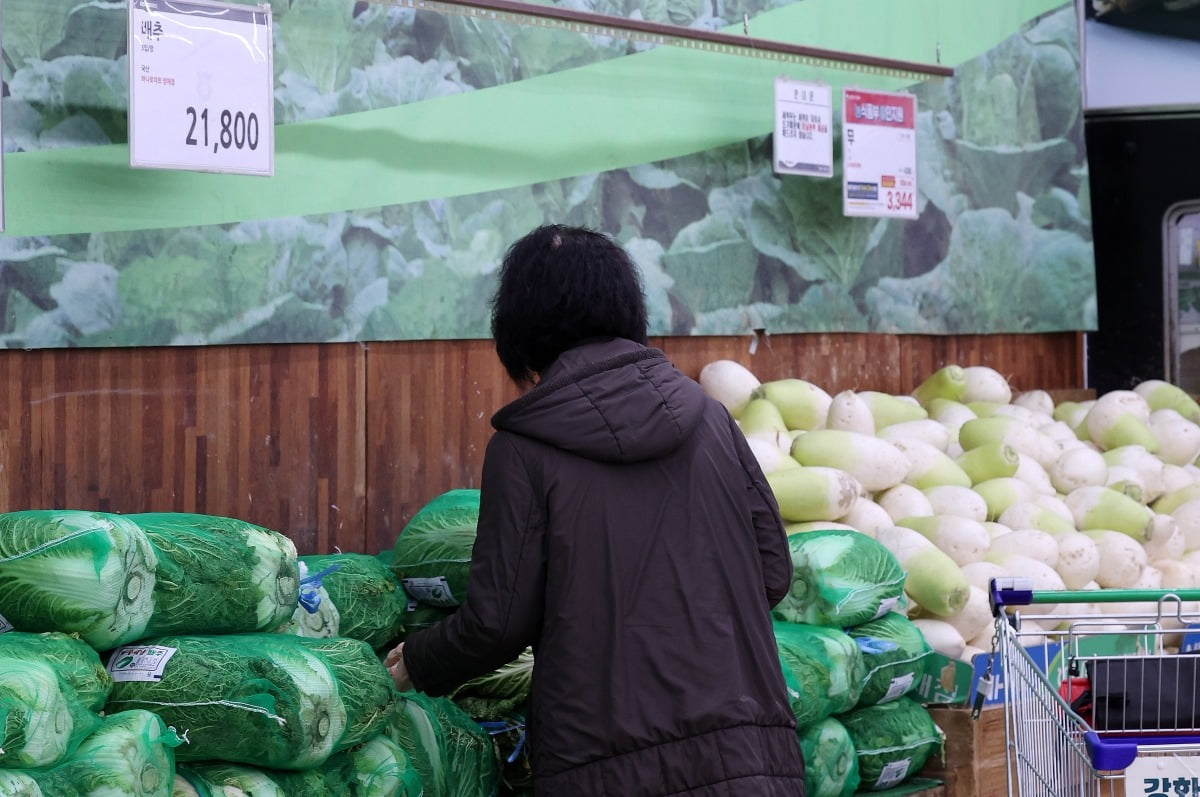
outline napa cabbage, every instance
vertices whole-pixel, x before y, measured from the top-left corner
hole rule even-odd
[[[854,626],[878,617],[896,606],[903,593],[905,574],[895,557],[882,545],[872,538],[856,531],[826,530],[791,534],[788,539],[793,563],[793,575],[789,592],[773,610],[773,617],[791,622],[840,627]]]
[[[775,621],[773,626],[790,702],[798,727],[804,727],[826,717],[853,709],[861,693],[865,670],[861,651],[855,641],[843,631],[829,627]]]
[[[157,681],[117,681],[108,703],[109,710],[150,709],[187,736],[190,743],[178,751],[180,761],[218,760],[274,768],[301,769],[317,767],[333,753],[356,745],[379,733],[388,720],[398,695],[387,671],[368,644],[347,638],[312,639],[289,635],[260,633],[211,636],[167,636],[145,641],[174,650]]]
[[[865,670],[863,689],[855,706],[860,707],[888,702],[913,691],[924,671],[925,663],[933,650],[920,629],[903,614],[890,612],[882,617],[846,630],[848,634],[858,642],[863,655]]]
[[[404,618],[410,600],[388,566],[377,557],[354,553],[301,556],[298,561],[302,569],[301,586],[302,599],[285,630],[312,637],[344,636],[365,641],[378,651],[402,637]],[[314,591],[317,597],[316,601],[304,599]]]
[[[835,717],[827,717],[797,731],[805,764],[805,797],[852,797],[858,788],[860,781],[857,758],[853,742],[845,727]]]
[[[853,741],[859,767],[861,786],[864,790],[877,791],[892,788],[918,772],[931,755],[942,748],[944,738],[929,712],[918,702],[906,696],[890,702],[853,710],[839,717]]]
[[[480,492],[476,489],[456,489],[441,494],[423,506],[402,530],[394,545],[391,565],[407,594],[421,603],[448,608],[460,606],[466,595],[468,574],[478,521]]]

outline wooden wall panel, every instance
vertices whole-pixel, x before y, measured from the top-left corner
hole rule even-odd
[[[363,458],[365,346],[345,345],[9,351],[0,352],[0,372],[7,387],[0,414],[0,511],[33,508],[79,508],[126,513],[146,511],[189,511],[237,517],[285,532],[305,551],[363,548],[366,486]]]
[[[412,514],[435,495],[457,487],[476,487],[493,412],[519,394],[497,362],[489,340],[249,346],[0,351],[0,376],[7,387],[0,402],[0,511],[46,507],[93,509],[116,512],[191,511],[238,517],[288,533],[302,552],[376,551],[389,547]],[[935,337],[845,334],[779,335],[759,338],[752,354],[750,336],[653,339],[684,372],[696,378],[705,363],[725,357],[744,363],[763,381],[792,376],[808,379],[831,392],[859,388],[908,393],[926,374],[946,363],[988,364],[1006,374],[1016,389],[1069,389],[1083,387],[1082,352],[1078,333],[1048,335]]]

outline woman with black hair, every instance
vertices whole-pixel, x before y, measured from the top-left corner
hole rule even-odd
[[[537,228],[512,246],[505,257],[492,307],[492,329],[498,357],[510,376],[528,391],[496,414],[483,466],[478,526],[465,603],[445,621],[411,636],[386,659],[398,686],[443,695],[466,681],[502,666],[532,644],[535,658],[528,735],[537,795],[671,795],[804,796],[803,764],[768,611],[788,591],[793,566],[775,500],[739,429],[724,408],[647,343],[647,315],[639,272],[624,250],[599,232],[555,225]]]

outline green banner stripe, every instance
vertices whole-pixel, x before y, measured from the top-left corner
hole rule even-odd
[[[902,88],[900,81],[854,71],[827,70],[671,46],[523,81],[403,106],[276,127],[275,176],[271,178],[129,169],[127,145],[16,153],[5,156],[6,235],[15,236],[193,226],[365,208],[488,191],[641,164],[705,150],[769,133],[773,122],[772,81],[777,75],[828,82],[834,87]],[[1063,5],[1062,0],[1007,0],[981,4],[950,0],[930,0],[905,6],[910,11],[896,23],[893,0],[860,0],[852,3],[802,0],[751,20],[752,35],[915,61],[932,61],[940,43],[943,63],[959,63],[987,51],[1029,19]]]

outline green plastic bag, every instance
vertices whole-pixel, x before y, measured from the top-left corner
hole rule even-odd
[[[401,695],[401,703],[384,732],[403,749],[420,775],[425,797],[459,797],[465,795],[488,797],[498,794],[500,779],[500,767],[495,748],[487,731],[448,699],[431,697],[418,692],[406,692]]]
[[[100,726],[101,720],[48,662],[6,657],[0,653],[0,768],[30,768],[50,766],[58,763],[76,751],[82,741]]]
[[[85,706],[94,711],[100,711],[106,702],[112,687],[112,680],[96,650],[74,635],[52,632],[38,634],[14,631],[0,635],[0,658],[47,663],[52,667],[76,693]]]
[[[304,636],[320,637],[343,636],[365,641],[377,650],[400,640],[409,599],[388,566],[377,557],[354,553],[301,556],[301,600],[285,630]],[[314,603],[311,599],[313,592],[320,598]]]
[[[858,643],[863,655],[865,670],[863,690],[855,707],[862,707],[888,702],[913,691],[924,671],[925,663],[933,651],[918,628],[904,615],[893,611],[880,618],[846,630]]]
[[[789,592],[771,612],[779,620],[841,628],[855,626],[881,616],[898,605],[903,593],[905,573],[892,553],[873,538],[856,531],[828,530],[791,534],[788,539],[793,563],[793,575]]]
[[[824,718],[854,708],[861,693],[865,670],[861,652],[856,642],[843,631],[829,627],[777,621],[773,624],[779,655],[783,668],[791,705],[799,727],[807,726]]]
[[[138,708],[154,710],[190,741],[176,753],[180,761],[216,760],[280,769],[310,769],[322,765],[333,753],[357,745],[381,732],[399,696],[387,671],[369,644],[348,638],[312,639],[289,635],[260,633],[235,635],[158,637],[141,645],[114,650],[108,666],[116,679],[108,705],[111,711]],[[122,680],[119,671],[149,645],[158,651],[172,651],[163,666],[161,680]]]
[[[175,766],[174,749],[182,743],[180,737],[154,713],[140,710],[119,712],[106,716],[95,732],[86,738],[74,753],[55,766],[42,770],[23,770],[36,783],[45,797],[93,797],[97,795],[121,795],[125,797],[169,797],[173,786]]]
[[[854,743],[861,781],[860,788],[867,791],[882,791],[896,786],[917,773],[932,754],[943,747],[943,735],[926,709],[910,697],[902,697],[894,701],[854,710],[839,717]]]
[[[408,595],[427,605],[451,608],[461,605],[466,596],[468,576],[478,520],[480,493],[478,489],[456,489],[439,495],[419,510],[401,532],[393,547],[392,568]]]
[[[851,797],[858,789],[860,782],[857,757],[853,742],[846,728],[835,717],[828,717],[798,731],[805,767],[806,797]]]

